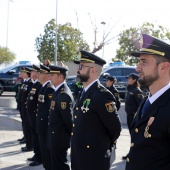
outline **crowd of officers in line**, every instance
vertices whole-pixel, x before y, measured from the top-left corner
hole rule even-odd
[[[67,155],[67,151],[70,146],[71,135],[73,135],[72,129],[75,125],[72,120],[77,118],[76,111],[73,115],[73,109],[78,110],[79,106],[83,112],[84,113],[89,110],[88,105],[91,99],[85,99],[81,104],[81,108],[79,105],[79,101],[81,98],[81,92],[83,88],[83,84],[78,82],[78,94],[73,95],[66,83],[67,71],[69,70],[63,66],[58,66],[50,65],[49,60],[45,66],[45,62],[39,66],[33,64],[32,68],[28,67],[22,67],[18,76],[24,80],[20,84],[19,93],[17,93],[17,108],[20,112],[22,122],[23,134],[24,138],[19,139],[20,143],[26,143],[26,146],[21,148],[22,152],[34,151],[34,154],[32,158],[28,158],[29,161],[33,161],[28,165],[35,166],[42,164],[46,170],[65,170],[70,169],[68,164]],[[118,90],[115,88],[116,78],[110,75],[106,76],[106,89],[102,86],[97,88],[102,88],[101,93],[105,92],[107,88],[113,95],[115,106],[109,102],[105,104],[105,109],[110,113],[120,109],[121,103]],[[141,92],[137,86],[138,90],[137,93],[129,92],[127,98],[131,97],[133,99],[127,99],[137,103],[137,107],[142,98]],[[99,65],[105,63],[96,56],[93,58],[93,54],[83,51],[82,52],[82,63],[84,59],[92,59]],[[79,157],[73,148],[72,162],[74,166],[71,168],[74,170],[79,170],[75,162]],[[114,118],[113,123],[116,119],[117,129],[120,129],[120,119]],[[120,134],[120,130],[118,130],[118,134],[112,143],[113,145]],[[96,168],[91,165],[84,165],[84,168],[87,167],[91,169]],[[98,121],[94,116],[93,124]],[[133,111],[133,113],[126,113],[133,115],[136,111]],[[107,127],[104,127],[104,131],[107,131]],[[106,167],[110,167],[108,161]],[[76,64],[81,64],[81,60]],[[82,67],[77,69],[81,71]],[[109,124],[109,121],[103,123]],[[129,77],[133,77],[133,75],[129,75]],[[134,101],[138,98],[138,102]],[[127,103],[126,110],[129,105]],[[79,165],[83,167],[83,163]],[[88,149],[91,146],[87,145]],[[83,143],[83,136],[81,140]],[[100,101],[98,101],[98,102],[100,106]],[[88,159],[84,157],[83,159]]]

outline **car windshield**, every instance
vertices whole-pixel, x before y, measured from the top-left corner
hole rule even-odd
[[[0,73],[4,73],[8,71],[9,70],[10,70],[15,66],[10,66],[0,69]]]

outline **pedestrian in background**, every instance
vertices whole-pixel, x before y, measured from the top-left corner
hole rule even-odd
[[[127,80],[127,90],[125,100],[125,110],[127,117],[127,123],[129,131],[130,133],[130,129],[134,116],[138,109],[144,97],[140,88],[140,85],[138,81],[139,77],[136,73],[131,73],[130,75],[126,76]],[[127,155],[125,156],[123,156],[122,159],[127,159]]]
[[[84,88],[81,95],[74,108],[74,117],[73,130],[71,142],[71,166],[73,170],[109,170],[111,165],[110,160],[113,148],[113,146],[118,138],[120,134],[121,129],[121,125],[119,117],[117,113],[116,104],[115,106],[116,100],[109,90],[107,90],[104,86],[100,84],[99,80],[98,80],[102,70],[103,65],[106,64],[106,61],[95,55],[91,53],[84,51],[80,51],[80,61],[74,61],[78,66],[77,75],[83,84]]]
[[[37,113],[36,122],[36,132],[38,135],[39,143],[40,145],[41,155],[43,166],[45,169],[46,170],[51,170],[50,153],[50,151],[47,145],[47,141],[48,123],[49,111],[51,103],[51,99],[53,95],[54,90],[52,85],[51,82],[51,78],[50,69],[47,67],[41,64],[40,65],[40,69],[39,80],[42,85],[42,86],[39,92],[38,99],[38,105],[37,109],[38,109]]]
[[[126,164],[126,170],[170,170],[170,113],[170,52],[170,45],[159,39],[149,35],[143,33],[143,38],[141,42],[143,42],[142,48],[137,52],[132,52],[131,55],[139,58],[139,63],[137,66],[136,70],[138,73],[140,78],[139,79],[140,84],[149,87],[150,94],[145,99],[138,111],[132,123],[131,128],[131,147],[128,156]]]
[[[68,163],[67,156],[67,152],[70,147],[70,141],[72,130],[72,112],[74,100],[71,90],[70,90],[65,81],[66,79],[68,69],[66,67],[60,66],[55,66],[51,65],[49,66],[50,70],[52,83],[55,91],[51,100],[51,105],[50,107],[48,129],[49,145],[51,157],[51,170],[68,170],[70,169]]]
[[[117,80],[114,76],[108,75],[107,75],[105,79],[106,79],[105,85],[106,83],[106,88],[113,94],[116,100],[116,103],[117,111],[119,111],[121,105],[121,101],[119,95],[119,93],[115,86],[115,85],[117,81]]]

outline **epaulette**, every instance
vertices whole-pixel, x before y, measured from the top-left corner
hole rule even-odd
[[[62,88],[60,92],[61,93],[65,93],[64,88]]]
[[[47,85],[47,89],[49,87],[53,88],[51,83],[48,83]]]
[[[98,86],[98,90],[102,92],[106,92],[107,90],[105,87],[100,84]]]

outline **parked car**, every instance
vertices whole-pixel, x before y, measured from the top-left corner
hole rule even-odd
[[[32,67],[32,65],[30,64],[17,64],[1,69],[0,70],[0,96],[3,92],[4,91],[13,91],[14,85],[16,84],[16,80],[19,75],[20,68],[23,67]]]

